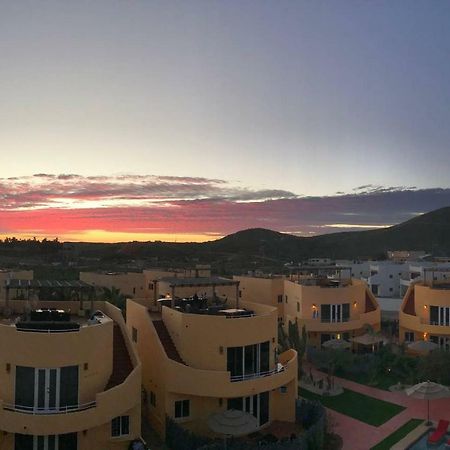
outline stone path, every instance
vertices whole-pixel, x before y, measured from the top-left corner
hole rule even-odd
[[[364,385],[348,380],[337,377],[334,377],[335,383],[339,383],[345,388],[382,400],[404,406],[406,409],[380,426],[376,427],[365,423],[330,409],[328,409],[329,415],[335,432],[343,438],[344,444],[343,450],[368,450],[396,430],[410,419],[415,418],[427,419],[427,405],[425,400],[416,399],[409,397],[403,393],[385,391],[380,389]],[[430,420],[437,421],[440,419],[445,419],[450,420],[450,398],[444,398],[430,401]],[[312,368],[315,379],[319,377],[323,378],[327,375]],[[309,374],[309,365],[305,371]]]

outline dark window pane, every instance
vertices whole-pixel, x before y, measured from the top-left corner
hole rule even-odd
[[[350,317],[350,304],[348,303],[346,303],[342,305],[342,315],[343,321],[349,321]]]
[[[60,385],[60,407],[78,407],[78,383],[79,371],[78,366],[69,366],[61,368]]]
[[[184,400],[182,405],[183,409],[183,417],[189,417],[190,413],[190,401],[188,400]]]
[[[321,304],[321,321],[324,322],[330,322],[331,315],[330,306],[330,305]]]
[[[269,370],[270,350],[270,345],[269,341],[265,341],[267,342],[263,342],[260,346],[260,371],[263,372],[268,372]]]
[[[235,409],[233,410],[243,411],[243,398],[241,397],[237,398],[232,398],[227,400],[227,408],[228,410]]]
[[[67,434],[59,435],[59,450],[77,450],[77,433],[69,433]]]
[[[129,416],[122,416],[121,419],[121,434],[124,435],[128,435],[129,433]]]
[[[34,405],[34,384],[35,368],[18,366],[16,368],[15,397],[15,402],[16,406],[24,406],[32,408]],[[19,436],[19,440],[21,439]]]
[[[27,435],[15,434],[15,450],[33,450],[33,436],[29,435]]]
[[[120,434],[120,417],[117,417],[113,419],[111,423],[111,434],[113,437],[121,435]]]
[[[437,306],[430,306],[430,323],[433,324],[437,324],[438,322],[438,317],[439,313],[438,308]]]
[[[50,369],[49,372],[49,384],[48,395],[49,399],[48,400],[48,404],[50,409],[55,409],[56,405],[56,381],[57,369]]]
[[[180,401],[176,401],[175,404],[175,418],[177,418],[182,417],[182,402]]]
[[[269,418],[269,392],[265,392],[258,395],[260,395],[260,418],[259,422],[260,426],[268,422]]]
[[[231,372],[231,376],[239,376],[243,374],[243,347],[228,347],[227,350],[227,370]]]
[[[256,344],[253,345],[245,346],[245,374],[252,374],[256,373],[256,348],[257,348]]]

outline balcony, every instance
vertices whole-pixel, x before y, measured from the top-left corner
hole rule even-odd
[[[225,398],[241,397],[278,388],[289,383],[297,376],[297,352],[291,349],[283,353],[279,357],[279,365],[274,370],[264,373],[254,374],[243,377],[231,377],[230,372],[198,369],[181,364],[169,359],[166,360],[166,386],[168,391],[180,394],[204,397]]]
[[[278,363],[276,367],[273,370],[248,374],[239,375],[231,376],[230,374],[230,378],[231,382],[235,382],[251,380],[259,378],[261,378],[274,375],[279,373],[285,370],[285,366],[284,366],[280,363]]]
[[[421,333],[434,334],[441,335],[446,334],[450,335],[450,326],[440,325],[427,319],[414,315],[408,314],[401,310],[400,311],[399,315],[400,321],[400,327],[410,330],[413,330]]]
[[[380,320],[380,309],[378,308],[374,310],[366,313],[359,314],[358,318],[351,318],[348,320],[340,322],[325,322],[318,318],[312,319],[301,319],[299,323],[306,325],[307,331],[318,332],[342,332],[360,329],[366,324],[373,325],[379,324]]]
[[[109,423],[112,417],[119,416],[139,404],[140,398],[140,367],[135,367],[124,383],[97,394],[93,401],[80,405],[54,410],[49,410],[29,408],[0,401],[0,420],[3,432],[16,433],[23,433],[25,429],[27,434],[39,435],[62,434],[86,430]]]

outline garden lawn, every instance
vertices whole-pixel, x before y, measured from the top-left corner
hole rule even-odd
[[[312,400],[318,400],[326,407],[376,427],[381,425],[405,409],[403,406],[377,399],[345,388],[343,393],[337,396],[321,396],[304,389],[300,388],[299,393],[301,397]]]
[[[388,450],[407,435],[419,425],[424,421],[421,419],[411,419],[403,425],[398,429],[375,446],[369,450]]]

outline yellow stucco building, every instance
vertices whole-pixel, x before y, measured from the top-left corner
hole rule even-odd
[[[275,420],[294,422],[297,393],[297,353],[292,349],[278,355],[277,320],[277,309],[272,306],[238,301],[233,296],[222,306],[204,305],[199,309],[171,305],[161,306],[158,311],[150,307],[147,299],[127,300],[127,324],[142,363],[142,381],[145,392],[144,412],[152,427],[164,436],[167,416],[200,435],[213,435],[208,425],[210,415],[230,409],[241,410],[253,415],[257,420],[258,428],[264,428]],[[190,290],[208,289],[203,279],[200,286],[191,285]],[[227,280],[231,293],[236,291],[237,282]],[[222,289],[227,288],[223,280]]]
[[[163,280],[169,280],[173,278],[208,278],[211,274],[211,270],[209,265],[197,265],[193,268],[185,269],[166,270],[162,269],[146,269],[141,272],[80,272],[80,281],[84,282],[96,288],[112,288],[119,289],[122,294],[130,298],[146,298],[152,300],[155,305],[156,300],[170,291],[167,283]]]
[[[411,284],[406,293],[400,308],[399,321],[399,338],[401,343],[408,343],[421,340],[429,340],[435,343],[441,348],[446,350],[450,350],[450,281],[438,276],[444,272],[448,274],[450,269],[446,268],[431,268],[424,270],[423,280]]]
[[[369,326],[375,331],[380,330],[381,314],[379,306],[375,298],[363,281],[354,279],[349,276],[345,277],[344,268],[314,266],[307,268],[303,268],[296,274],[289,277],[272,276],[268,277],[234,277],[240,284],[240,295],[243,301],[259,302],[277,307],[279,320],[285,325],[289,322],[297,321],[300,327],[305,326],[308,336],[308,345],[320,348],[321,344],[332,339],[344,339],[348,340],[364,334]]]
[[[121,311],[108,303],[69,301],[43,301],[33,300],[35,308],[31,308],[30,301],[18,300],[9,300],[8,308],[3,301],[0,306],[3,313],[0,320],[0,450],[126,450],[133,439],[140,437],[141,415],[141,367],[136,353],[131,343]],[[86,316],[85,311],[94,306],[95,316]]]

